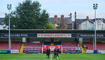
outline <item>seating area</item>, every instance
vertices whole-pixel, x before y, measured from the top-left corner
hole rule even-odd
[[[99,42],[98,44],[97,42],[97,50],[105,50],[105,43],[103,43]]]
[[[78,43],[77,45],[76,42],[70,41],[62,41],[61,44],[61,51],[62,49],[64,53],[64,51],[75,50],[81,50],[81,48]],[[24,46],[23,51],[25,52],[29,50],[36,50],[40,52],[42,51],[42,43],[38,42],[40,43],[36,43],[28,42],[29,43],[24,43]],[[11,45],[11,49],[14,50],[20,50],[21,44],[23,43],[19,42],[12,42]],[[85,50],[94,50],[93,45],[93,43],[89,42],[83,42],[84,46],[88,48]],[[8,42],[0,42],[0,50],[8,50]],[[97,45],[96,49],[97,47],[97,50],[105,50],[105,43],[99,42],[95,45]],[[58,44],[58,43],[57,42],[57,44]]]
[[[21,44],[20,42],[12,42],[11,45],[11,49],[14,50],[20,50]],[[0,50],[8,50],[8,42],[0,42]]]
[[[14,50],[20,50],[21,44],[21,42],[16,42],[12,43],[11,47],[12,45],[11,49]]]
[[[41,51],[42,49],[42,44],[40,43],[34,43],[28,42],[30,43],[24,43],[24,50],[23,48],[24,52],[30,50],[37,50]]]
[[[76,42],[75,42],[66,41],[62,42],[62,47],[63,51],[73,50],[77,50],[80,49],[80,46],[77,46]]]
[[[105,43],[98,42],[96,45],[98,46],[96,46],[97,50],[105,50]],[[82,44],[86,45],[87,49],[85,50],[94,50],[93,45],[93,43],[85,42]]]
[[[75,47],[76,45],[76,43],[75,42],[63,41],[62,43],[62,47]]]
[[[0,50],[8,50],[8,43],[6,42],[0,42]]]
[[[86,50],[93,50],[93,43],[85,42],[83,42],[83,45],[87,47]]]

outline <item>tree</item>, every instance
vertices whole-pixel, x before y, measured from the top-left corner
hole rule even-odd
[[[54,26],[55,25],[49,22],[46,24],[46,29],[56,29],[56,27]]]
[[[24,1],[22,4],[21,2],[17,8],[16,6],[16,10],[10,13],[11,21],[11,28],[14,29],[45,29],[46,27],[47,22],[48,24],[48,18],[49,16],[47,12],[45,11],[47,10],[41,10],[40,6],[41,7],[40,3],[39,5],[39,2],[36,1],[32,2],[31,0],[28,0]],[[6,15],[5,20],[6,25],[8,25],[8,15],[7,17]]]

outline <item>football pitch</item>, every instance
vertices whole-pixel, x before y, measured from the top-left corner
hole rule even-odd
[[[47,58],[45,54],[0,54],[0,60],[105,60],[105,54],[60,54],[58,59],[55,59],[53,56],[53,54],[51,54],[49,59]]]

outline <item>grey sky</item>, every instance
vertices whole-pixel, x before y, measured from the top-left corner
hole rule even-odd
[[[98,3],[99,5],[97,12],[97,17],[101,18],[105,18],[105,0],[31,0],[34,1],[39,1],[42,6],[41,7],[42,9],[46,9],[47,11],[50,15],[50,17],[53,17],[55,14],[59,16],[59,18],[61,14],[64,14],[67,18],[70,12],[73,13],[76,11],[77,11],[77,15],[79,15],[76,17],[81,18],[85,18],[87,16],[91,17],[89,18],[94,18],[94,14],[93,5],[92,7],[93,3]],[[15,7],[19,5],[18,4],[24,1],[25,0],[0,0],[0,17],[4,17],[5,13],[8,13],[7,7],[6,9],[8,3],[11,3],[12,5],[12,10],[15,10]]]

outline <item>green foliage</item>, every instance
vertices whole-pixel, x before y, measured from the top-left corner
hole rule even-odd
[[[48,24],[48,19],[49,15],[48,14],[45,10],[41,10],[40,6],[41,7],[40,3],[39,5],[39,2],[36,1],[32,2],[31,0],[28,0],[24,1],[22,4],[21,2],[17,8],[16,6],[16,10],[10,13],[11,21],[11,28],[16,29],[45,29],[46,27],[47,22]],[[9,16],[5,17],[5,22],[8,26],[8,17]]]
[[[56,29],[55,25],[49,22],[46,24],[46,29]]]

